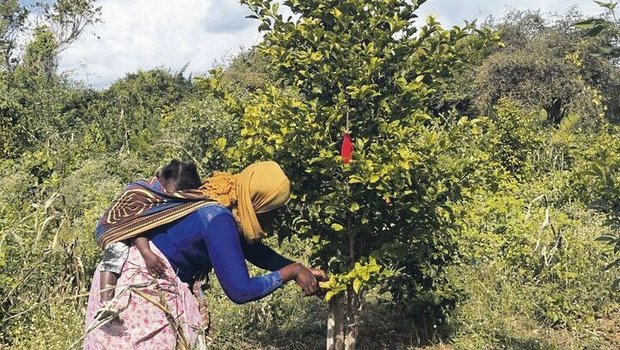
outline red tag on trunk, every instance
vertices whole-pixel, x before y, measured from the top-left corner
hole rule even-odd
[[[341,149],[341,153],[342,159],[344,164],[349,164],[352,158],[352,153],[353,147],[351,138],[348,133],[345,133],[343,139]]]

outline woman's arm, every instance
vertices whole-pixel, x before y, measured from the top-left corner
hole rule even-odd
[[[290,260],[282,256],[267,246],[259,242],[256,242],[252,244],[248,243],[245,239],[241,238],[241,244],[245,259],[249,261],[254,265],[260,268],[272,271],[278,270],[282,277],[284,283],[289,280],[294,279],[307,295],[314,294],[317,290],[317,284],[315,280],[322,281],[327,281],[327,275],[322,269],[310,269],[305,267],[301,264]]]
[[[291,279],[296,278],[299,273],[298,269],[294,268],[284,271],[284,275],[278,271],[255,277],[250,277],[242,250],[236,223],[233,217],[228,213],[221,213],[210,220],[205,212],[198,210],[203,220],[206,225],[202,233],[203,238],[206,244],[208,253],[216,275],[226,295],[234,302],[239,304],[259,299],[269,294]]]
[[[269,247],[260,242],[256,242],[252,244],[248,243],[244,238],[240,238],[242,250],[247,261],[260,268],[271,271],[279,270],[289,265],[295,263],[292,261],[279,254]]]

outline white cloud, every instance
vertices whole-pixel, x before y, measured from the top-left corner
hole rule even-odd
[[[68,71],[78,79],[82,79],[97,87],[105,86],[128,73],[141,69],[148,69],[163,66],[178,70],[189,62],[188,72],[202,73],[211,68],[216,60],[238,51],[240,47],[247,48],[259,42],[260,38],[255,20],[244,18],[249,12],[235,0],[184,0],[180,1],[158,0],[107,0],[101,2],[103,22],[91,27],[81,38],[62,53],[60,59],[61,70]]]
[[[449,25],[455,25],[462,24],[463,20],[484,19],[490,15],[496,18],[500,18],[510,9],[524,10],[531,9],[535,10],[539,9],[545,13],[551,13],[556,12],[561,14],[565,12],[574,5],[582,14],[590,16],[598,14],[602,12],[599,6],[591,0],[517,0],[432,0],[427,2],[420,7],[420,18],[424,19],[427,15],[434,15],[442,24]]]
[[[61,54],[60,68],[96,87],[104,87],[128,73],[141,69],[149,69],[161,66],[177,70],[190,63],[187,72],[197,74],[204,73],[225,56],[238,52],[240,47],[247,48],[259,42],[261,37],[257,30],[258,21],[245,18],[249,11],[236,0],[101,0],[103,22],[91,27],[80,39]],[[576,5],[584,14],[593,15],[602,12],[591,0],[576,0],[570,1],[552,0],[431,0],[421,6],[420,18],[434,13],[443,24],[450,25],[462,23],[463,19],[484,18],[491,14],[499,18],[509,8],[564,12],[572,5]]]

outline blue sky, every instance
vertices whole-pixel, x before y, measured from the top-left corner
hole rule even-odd
[[[60,54],[60,69],[76,79],[82,80],[93,87],[102,88],[130,72],[157,67],[166,67],[176,71],[189,63],[187,73],[201,74],[243,49],[259,43],[260,37],[255,20],[244,18],[249,12],[236,0],[99,0],[99,4],[102,8],[102,22],[90,27],[78,41]],[[595,15],[602,11],[590,0],[434,0],[430,0],[420,8],[420,16],[434,15],[445,25],[461,24],[466,19],[484,18],[490,15],[501,17],[508,9],[540,9],[544,12],[565,12],[570,6],[575,6],[585,15]],[[36,0],[23,0],[22,3],[31,3]]]

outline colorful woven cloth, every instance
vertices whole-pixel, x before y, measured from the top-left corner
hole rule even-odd
[[[129,185],[126,189],[112,204],[104,213],[97,225],[95,231],[95,238],[99,246],[103,248],[108,244],[132,238],[153,228],[168,223],[185,216],[201,207],[214,202],[206,196],[204,192],[199,190],[186,190],[170,193],[166,192],[158,179],[155,177],[149,180],[140,180]]]

